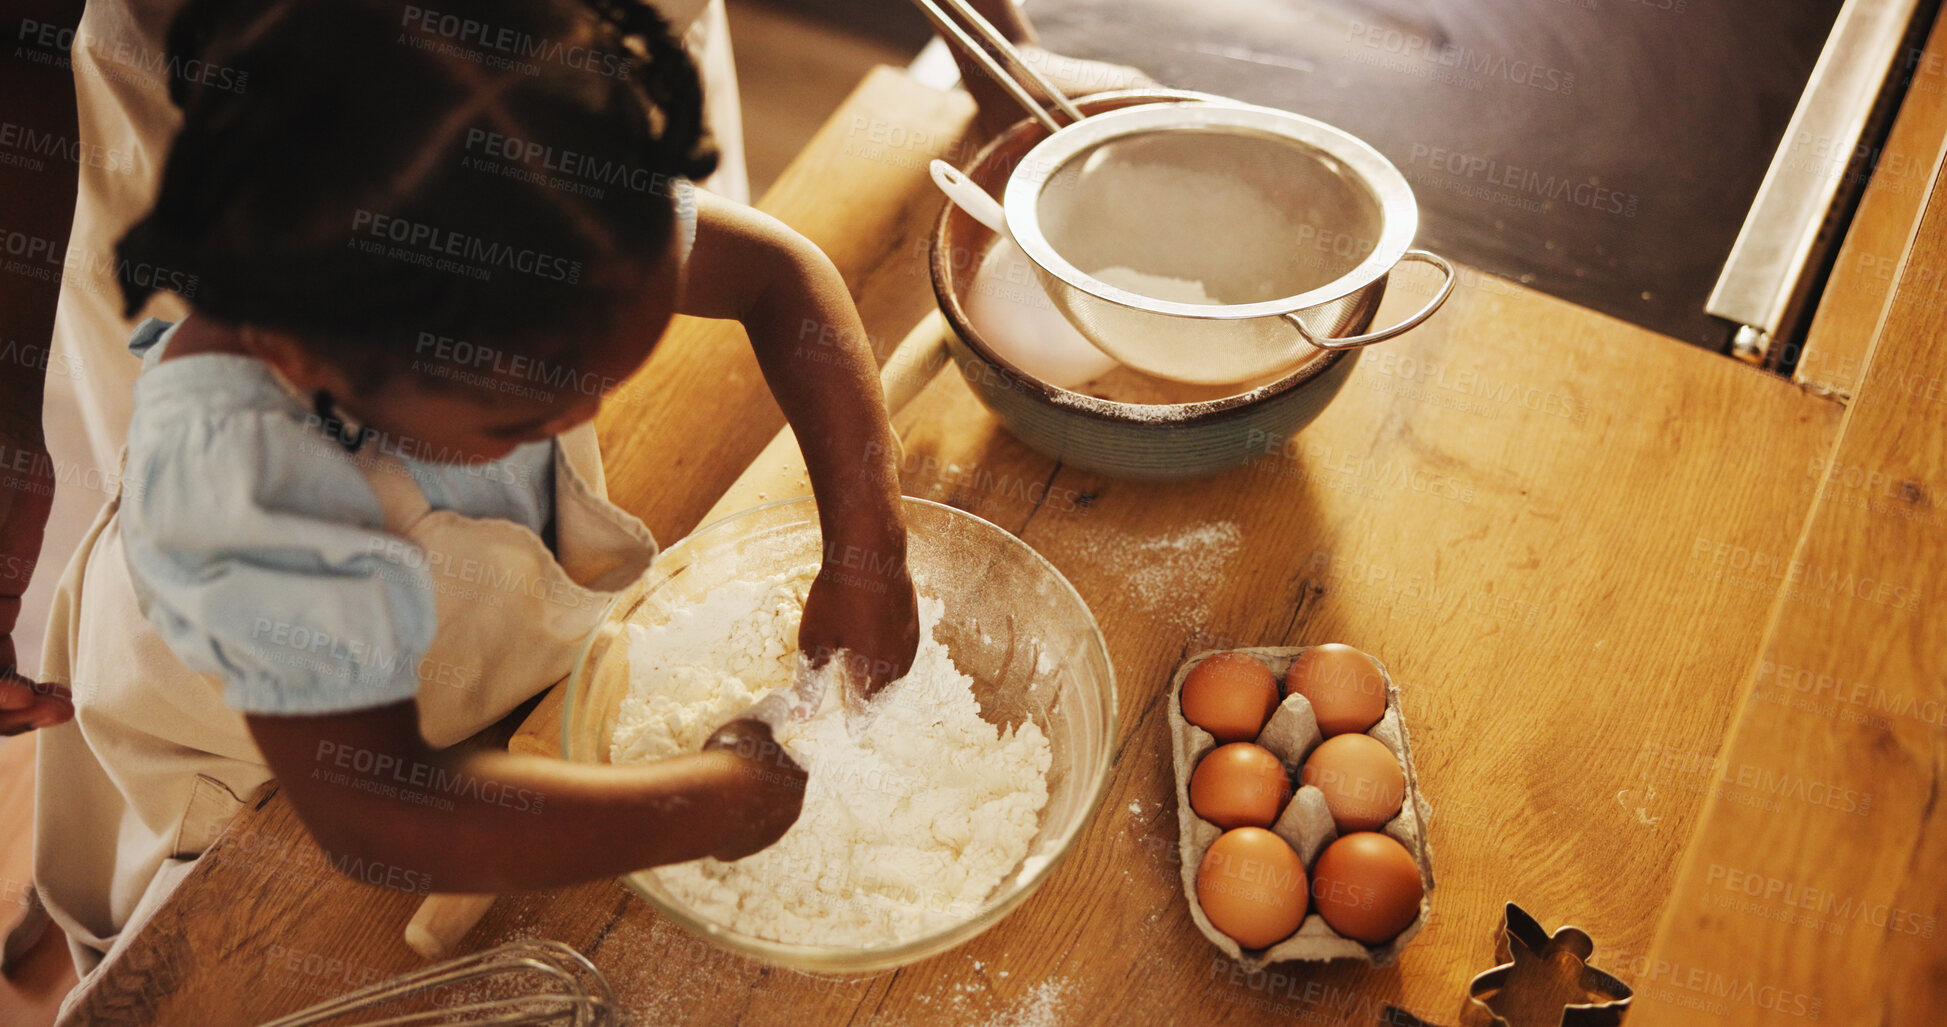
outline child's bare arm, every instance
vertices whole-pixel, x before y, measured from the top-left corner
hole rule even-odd
[[[739,859],[776,841],[800,813],[805,777],[759,721],[736,721],[717,732],[703,752],[642,765],[598,766],[490,751],[434,750],[419,738],[415,705],[410,702],[334,716],[247,716],[251,732],[299,817],[336,864],[361,867],[360,878],[418,891],[497,892],[553,887],[706,856]]]
[[[702,317],[736,319],[744,325],[765,377],[799,442],[817,501],[826,550],[823,568],[807,600],[799,644],[819,660],[842,648],[857,658],[871,689],[898,678],[910,668],[918,640],[916,601],[906,566],[906,534],[899,512],[898,447],[884,408],[875,358],[853,301],[839,272],[816,246],[780,222],[750,208],[699,192],[698,227],[680,312]]]

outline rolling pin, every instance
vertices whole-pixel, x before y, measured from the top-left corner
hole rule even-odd
[[[796,438],[788,425],[774,437],[698,523],[704,526],[731,514],[771,501],[809,495],[812,490]],[[932,379],[946,362],[946,333],[950,330],[942,314],[935,308],[903,338],[881,368],[881,384],[888,416],[897,415]],[[493,894],[435,893],[425,897],[404,930],[406,944],[428,960],[443,958],[483,917],[495,899]],[[558,758],[564,690],[558,685],[548,691],[509,741],[509,751]]]

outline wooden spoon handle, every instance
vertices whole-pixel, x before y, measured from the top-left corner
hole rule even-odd
[[[434,893],[424,899],[405,928],[405,939],[408,945],[429,961],[446,957],[457,942],[465,936],[487,912],[496,897],[492,894]]]

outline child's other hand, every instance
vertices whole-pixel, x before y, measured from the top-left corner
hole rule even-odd
[[[836,655],[848,662],[847,678],[863,682],[865,697],[906,674],[913,663],[919,639],[916,591],[902,558],[892,571],[826,563],[809,590],[799,633],[800,650],[810,657],[814,666],[822,666]]]
[[[777,841],[797,819],[801,811],[807,774],[776,740],[769,726],[755,719],[739,719],[719,727],[703,745],[703,751],[724,750],[737,755],[744,763],[742,802],[730,811],[728,836],[710,855],[722,861],[734,861],[756,853]]]
[[[0,635],[0,736],[9,736],[58,725],[72,718],[74,711],[70,691],[61,685],[35,681],[18,674],[15,647],[10,635]]]

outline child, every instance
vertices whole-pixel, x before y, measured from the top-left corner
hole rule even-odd
[[[877,574],[821,573],[807,601],[800,642],[817,659],[845,649],[886,682],[910,665],[918,634],[889,430],[864,332],[836,269],[808,242],[769,218],[693,190],[712,165],[695,71],[649,7],[501,0],[471,4],[463,27],[390,0],[191,0],[170,32],[170,62],[233,69],[249,83],[238,92],[172,86],[183,116],[154,209],[123,238],[120,257],[192,304],[181,323],[144,322],[130,345],[142,358],[122,487],[64,577],[49,632],[50,678],[73,688],[76,718],[40,737],[36,885],[86,973],[156,906],[237,811],[272,777],[331,857],[424,891],[494,892],[552,886],[705,856],[735,860],[774,842],[797,817],[805,776],[752,720],[726,726],[702,753],[638,767],[577,765],[488,751],[445,750],[564,676],[610,595],[643,573],[655,548],[642,522],[607,502],[591,421],[605,388],[640,367],[674,312],[742,321],[773,392],[802,442],[830,552],[874,551]],[[830,353],[796,345],[803,323],[829,324]],[[131,315],[148,294],[131,286]]]

